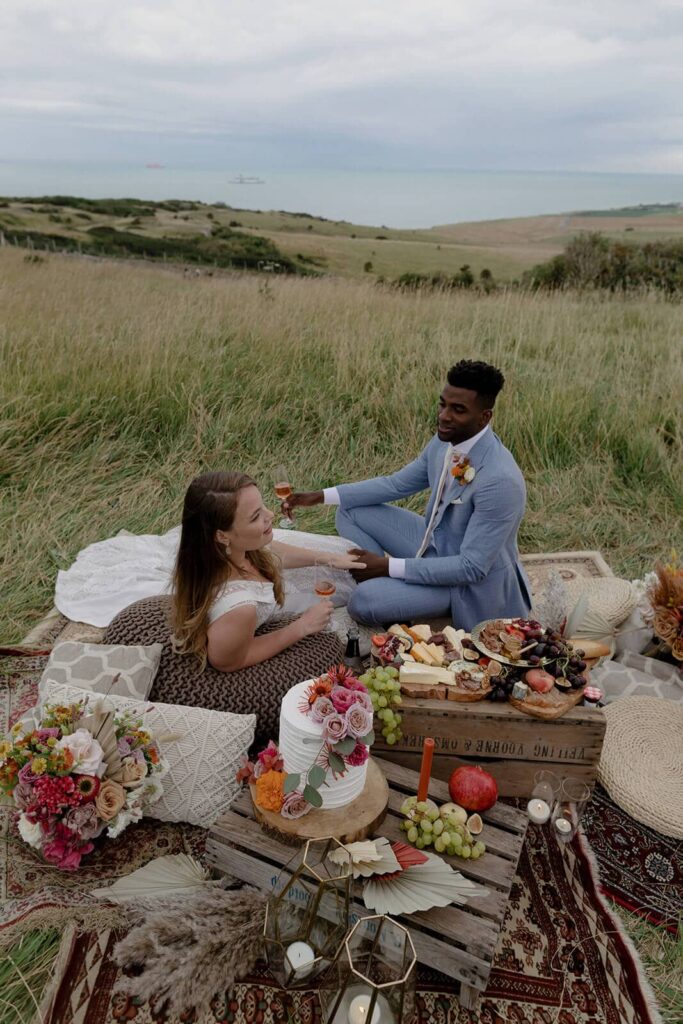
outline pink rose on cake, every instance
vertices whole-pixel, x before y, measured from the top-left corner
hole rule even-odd
[[[344,715],[350,707],[357,703],[361,693],[342,687],[335,687],[331,693],[330,698],[335,710],[341,715]]]
[[[364,744],[357,742],[353,751],[348,755],[346,755],[345,760],[347,764],[352,767],[365,765],[369,757],[369,748]]]
[[[335,713],[335,705],[329,697],[319,697],[311,707],[309,712],[311,720],[320,724],[329,716]]]
[[[333,745],[347,736],[348,728],[345,718],[335,712],[327,716],[324,720],[322,726],[322,734],[324,739]]]
[[[306,800],[301,792],[294,791],[286,795],[280,812],[283,817],[291,819],[296,819],[306,814],[312,809],[312,805]]]
[[[347,734],[358,739],[367,735],[372,731],[373,721],[373,714],[361,705],[355,704],[346,711],[345,720],[347,728]]]

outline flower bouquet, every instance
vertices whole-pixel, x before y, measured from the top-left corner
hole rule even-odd
[[[272,741],[258,754],[255,764],[245,758],[235,778],[254,784],[254,800],[259,807],[291,819],[303,816],[312,809],[322,807],[322,798],[319,791],[325,782],[329,771],[334,778],[343,776],[349,767],[362,766],[369,758],[369,746],[374,742],[373,719],[373,706],[367,687],[344,664],[332,668],[308,687],[300,710],[321,726],[321,745],[307,772],[287,773],[277,745]]]
[[[683,662],[683,569],[674,557],[669,565],[657,565],[655,573],[649,580],[647,594],[652,610],[652,625],[654,633],[667,647],[676,661]]]
[[[72,871],[78,868],[82,858],[94,850],[94,840],[103,834],[114,839],[132,822],[140,820],[146,808],[157,801],[164,791],[160,779],[169,771],[157,744],[141,720],[129,712],[117,716],[113,709],[105,709],[100,702],[91,710],[84,701],[66,706],[46,705],[40,723],[33,727],[17,722],[6,740],[0,742],[0,790],[12,797],[18,812],[18,829],[23,840],[42,855],[45,860],[63,870]]]

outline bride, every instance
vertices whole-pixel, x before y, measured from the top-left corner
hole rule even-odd
[[[315,548],[300,546],[305,537],[286,534],[289,544],[273,538],[272,513],[266,509],[256,483],[248,475],[232,472],[205,473],[191,482],[185,497],[181,527],[159,537],[122,534],[84,549],[70,569],[58,574],[55,602],[59,610],[69,618],[103,627],[125,606],[142,598],[171,592],[175,645],[178,652],[196,655],[203,664],[207,661],[216,669],[227,672],[263,662],[305,637],[331,627],[340,631],[344,625],[330,600],[315,601],[309,567],[322,561],[330,567],[338,582],[336,600],[346,601],[354,584],[346,569],[363,567],[346,549],[351,543],[335,537],[308,536]],[[263,636],[255,636],[256,629],[269,619],[300,612],[295,620]]]

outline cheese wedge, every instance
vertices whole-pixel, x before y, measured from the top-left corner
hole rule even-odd
[[[436,665],[438,664],[437,660],[429,650],[426,644],[420,642],[413,645],[411,652],[415,660],[427,665]]]
[[[444,636],[454,649],[457,654],[461,657],[462,650],[462,646],[461,642],[466,633],[464,630],[456,630],[451,626],[446,626],[442,631]]]
[[[453,676],[445,669],[433,666],[423,665],[412,663],[404,663],[399,670],[399,683],[415,683],[436,684],[453,683]]]
[[[425,624],[419,624],[407,627],[407,631],[412,638],[417,642],[423,641],[428,642],[432,634],[431,627]]]
[[[436,665],[441,666],[443,665],[445,649],[435,644],[430,643],[425,645],[426,648],[432,656]]]
[[[409,650],[412,648],[414,641],[402,626],[396,624],[389,627],[387,632],[391,635],[398,637],[404,649]]]

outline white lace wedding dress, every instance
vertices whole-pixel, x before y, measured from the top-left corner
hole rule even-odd
[[[55,605],[66,618],[99,627],[106,627],[121,610],[137,600],[170,593],[172,573],[180,535],[180,526],[162,535],[135,535],[123,530],[114,537],[90,545],[82,550],[69,568],[58,573],[55,594]],[[273,602],[271,592],[268,600],[259,602],[259,621],[301,613],[318,599],[314,592],[313,567],[285,570],[284,575],[286,600],[282,609]],[[340,554],[354,545],[341,537],[274,529],[274,539],[291,545]],[[351,620],[345,607],[356,584],[347,571],[330,569],[330,575],[336,586],[332,626],[344,643]],[[362,650],[368,651],[370,631],[360,626]]]

